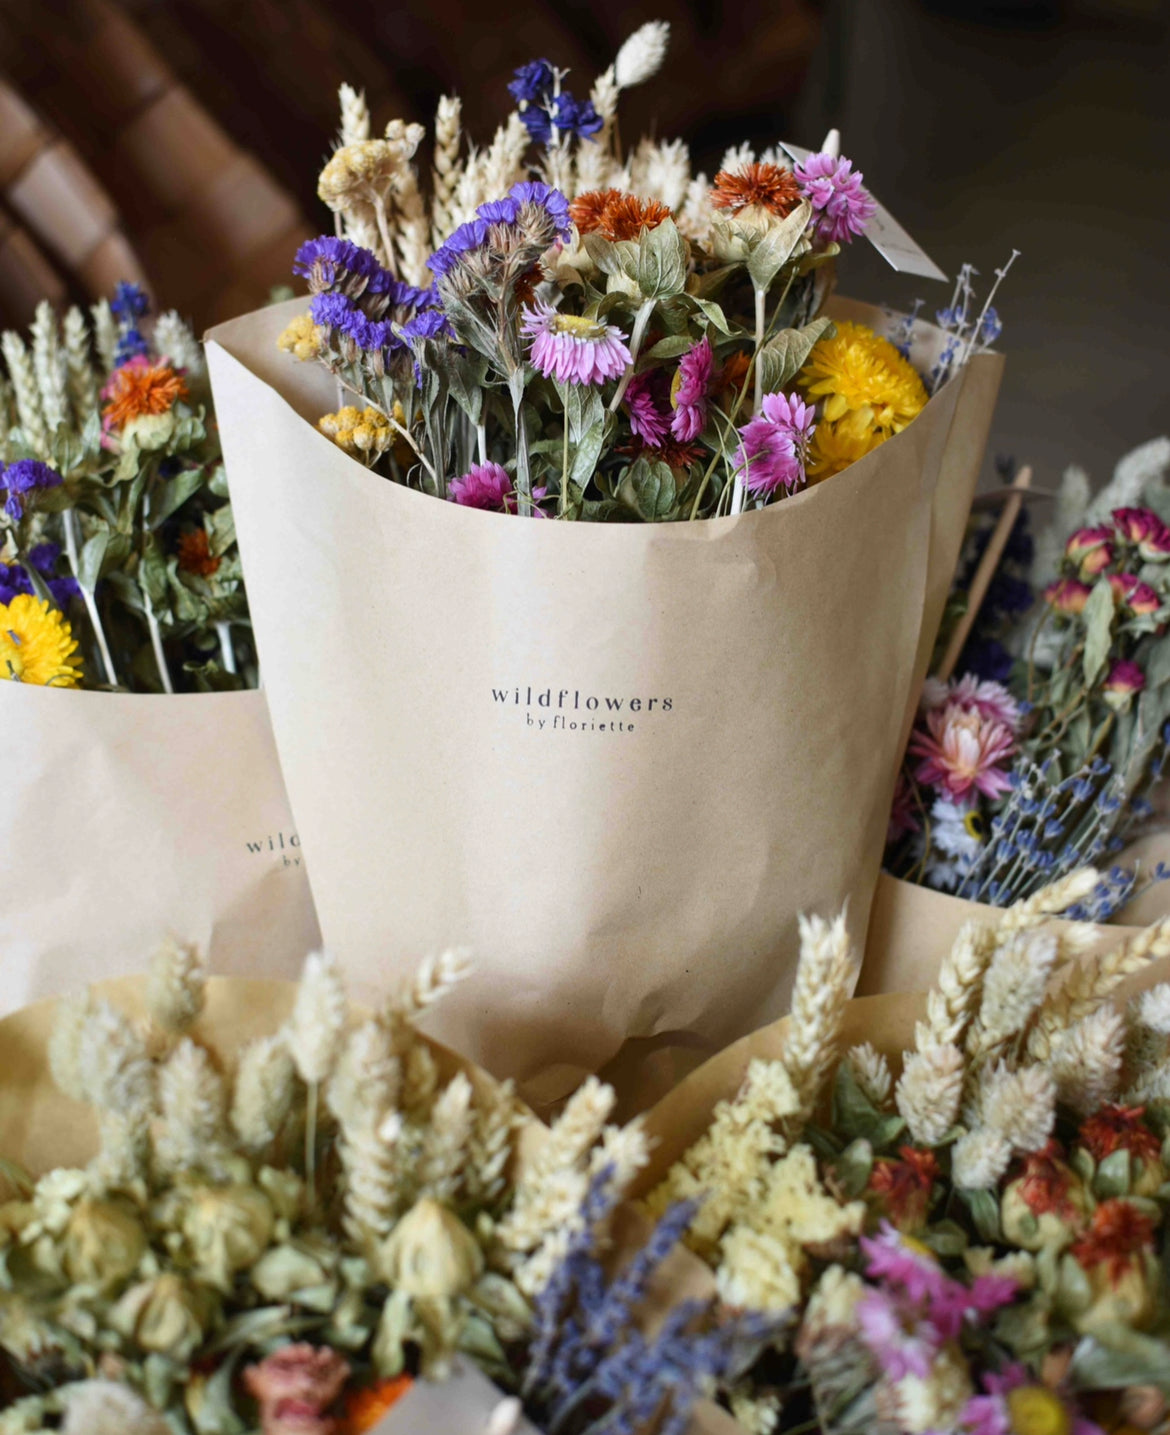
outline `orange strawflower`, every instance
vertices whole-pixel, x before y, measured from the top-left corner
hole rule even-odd
[[[1084,1122],[1079,1131],[1080,1141],[1098,1163],[1123,1148],[1134,1157],[1148,1163],[1158,1161],[1161,1154],[1161,1144],[1154,1132],[1144,1124],[1145,1106],[1127,1107],[1115,1104],[1105,1104],[1098,1113]]]
[[[581,234],[596,233],[611,241],[636,239],[642,230],[655,228],[671,216],[670,208],[656,199],[643,199],[615,188],[603,191],[591,191],[578,196],[570,206],[571,218]]]
[[[737,212],[748,207],[760,207],[781,218],[785,217],[797,207],[803,197],[798,183],[792,171],[775,164],[758,162],[746,165],[734,171],[721,170],[715,177],[711,193],[712,202],[716,207]]]
[[[103,418],[107,427],[121,429],[127,422],[140,417],[165,415],[178,400],[188,397],[186,381],[168,365],[154,364],[141,355],[114,371],[102,394],[108,401],[103,409]]]
[[[869,1190],[879,1201],[885,1212],[896,1226],[919,1226],[924,1222],[929,1208],[931,1192],[939,1173],[938,1163],[932,1151],[903,1146],[899,1148],[899,1159],[879,1158],[874,1163],[869,1182]]]
[[[178,563],[181,570],[203,577],[209,577],[215,574],[221,563],[221,558],[211,554],[208,536],[204,529],[195,529],[180,535],[177,546]]]
[[[404,1375],[398,1377],[382,1380],[371,1386],[361,1387],[347,1396],[345,1410],[344,1435],[361,1435],[375,1428],[395,1403],[411,1388],[413,1381],[411,1377]]]
[[[730,355],[715,380],[714,391],[719,397],[728,392],[732,398],[741,390],[746,379],[751,363],[751,355],[742,351],[736,351]]]
[[[1071,1254],[1086,1269],[1105,1264],[1109,1281],[1116,1283],[1125,1275],[1134,1256],[1153,1249],[1154,1222],[1129,1201],[1121,1198],[1114,1198],[1101,1202],[1094,1214],[1089,1229],[1072,1244]]]

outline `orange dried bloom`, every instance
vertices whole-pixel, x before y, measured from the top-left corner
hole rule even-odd
[[[1095,1211],[1089,1229],[1074,1242],[1071,1248],[1072,1255],[1086,1269],[1104,1264],[1110,1281],[1116,1283],[1125,1275],[1133,1257],[1153,1249],[1154,1221],[1123,1197],[1105,1200]]]
[[[221,563],[221,558],[211,554],[208,535],[204,529],[195,529],[180,535],[177,547],[178,563],[181,570],[203,577],[209,577],[215,574]]]
[[[714,384],[714,391],[718,396],[730,392],[733,398],[744,385],[751,363],[751,356],[744,351],[736,351],[727,359]]]
[[[938,1162],[931,1151],[903,1146],[899,1148],[899,1159],[880,1158],[874,1162],[869,1183],[869,1191],[880,1199],[885,1210],[895,1225],[918,1225],[925,1219],[933,1185],[939,1174]]]
[[[642,230],[655,228],[671,216],[670,208],[656,199],[643,199],[615,188],[603,191],[591,191],[578,196],[570,206],[571,218],[581,234],[596,233],[611,241],[636,239]]]
[[[1069,1195],[1074,1175],[1062,1159],[1063,1153],[1059,1143],[1052,1138],[1041,1150],[1026,1156],[1018,1188],[1020,1196],[1034,1216],[1053,1214],[1062,1220],[1073,1221],[1079,1216],[1078,1208]]]
[[[185,380],[168,365],[132,361],[115,371],[102,394],[108,401],[103,409],[103,417],[108,427],[120,428],[133,419],[146,416],[160,416],[168,413],[177,401],[187,397],[188,391]]]
[[[1125,1149],[1136,1159],[1149,1163],[1160,1160],[1161,1144],[1154,1132],[1143,1121],[1145,1106],[1129,1107],[1106,1103],[1098,1113],[1084,1122],[1079,1133],[1081,1142],[1098,1163],[1118,1150]]]
[[[346,1412],[344,1426],[345,1435],[361,1435],[375,1428],[395,1403],[409,1390],[413,1383],[411,1376],[403,1376],[382,1380],[371,1386],[362,1387],[352,1392],[346,1399]]]
[[[746,165],[734,171],[721,170],[715,177],[711,193],[712,202],[718,208],[737,212],[750,206],[760,207],[781,218],[791,213],[801,202],[802,196],[798,182],[792,171],[775,164],[758,162]]]

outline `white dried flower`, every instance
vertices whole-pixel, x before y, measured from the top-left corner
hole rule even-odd
[[[62,348],[57,318],[52,306],[46,299],[37,304],[31,329],[34,372],[41,400],[41,410],[50,433],[67,424],[69,419],[69,407],[66,358]]]
[[[962,925],[940,969],[935,988],[928,994],[926,1022],[918,1025],[917,1042],[920,1051],[927,1047],[961,1042],[978,1004],[983,978],[997,945],[995,924],[968,920]]]
[[[90,308],[95,344],[101,365],[105,372],[111,371],[115,366],[119,335],[118,325],[111,308],[109,301],[103,298]]]
[[[79,1028],[77,1051],[77,1073],[88,1100],[96,1106],[127,1115],[144,1112],[151,1106],[153,1099],[154,1073],[143,1039],[123,1015],[105,1001],[91,1006]]]
[[[432,1107],[417,1170],[417,1178],[420,1194],[432,1197],[441,1202],[452,1203],[458,1189],[473,1123],[471,1083],[465,1074],[459,1072],[439,1095]]]
[[[188,375],[196,376],[202,373],[205,366],[202,346],[189,326],[175,310],[169,310],[160,315],[156,323],[153,335],[154,346],[159,355],[169,360],[173,367],[186,371]]]
[[[773,1235],[758,1231],[747,1225],[736,1224],[723,1238],[716,1280],[721,1299],[731,1307],[773,1312],[788,1312],[799,1303],[801,1292],[800,1274],[793,1262],[793,1247]]]
[[[326,1103],[345,1131],[363,1125],[374,1126],[396,1105],[402,1082],[402,1065],[395,1053],[391,1035],[386,1026],[377,1020],[369,1020],[348,1035],[326,1089]]]
[[[319,1084],[327,1079],[339,1053],[346,1021],[347,1006],[344,988],[336,960],[330,952],[316,952],[307,957],[287,1031],[286,1041],[299,1075],[308,1084]]]
[[[113,1112],[103,1112],[100,1117],[99,1132],[99,1151],[88,1166],[92,1192],[99,1195],[111,1190],[126,1190],[147,1176],[150,1150],[149,1129],[145,1118],[141,1113],[128,1116]]]
[[[364,92],[358,91],[345,82],[339,86],[339,98],[341,119],[338,144],[342,147],[363,142],[370,138],[371,128],[370,114]]]
[[[68,995],[60,1001],[48,1045],[48,1058],[50,1071],[59,1090],[71,1099],[84,1102],[92,1099],[80,1072],[80,1053],[82,1032],[92,1013],[92,997],[88,991]]]
[[[450,990],[468,977],[473,969],[469,951],[463,948],[454,948],[424,959],[420,964],[411,979],[405,984],[392,1004],[392,1010],[396,1015],[411,1020],[422,1015],[446,996]]]
[[[613,66],[614,78],[619,89],[627,89],[646,82],[659,72],[663,64],[669,44],[670,32],[669,22],[651,21],[642,25],[628,37],[619,50]]]
[[[227,1146],[224,1119],[226,1095],[223,1080],[213,1066],[209,1053],[189,1038],[182,1038],[158,1072],[158,1099],[160,1119],[154,1140],[155,1158],[162,1169],[173,1174],[204,1169],[214,1175],[221,1169]]]
[[[92,1379],[66,1386],[62,1391],[65,1413],[62,1429],[65,1435],[171,1435],[171,1428],[167,1421],[127,1385],[107,1380]]]
[[[995,1187],[1010,1165],[1012,1150],[1010,1143],[996,1131],[982,1126],[962,1135],[952,1149],[952,1176],[957,1187],[972,1190],[989,1190]]]
[[[846,1004],[856,980],[856,966],[842,912],[831,923],[818,916],[799,918],[800,952],[791,1005],[789,1033],[782,1059],[802,1104],[794,1125],[799,1125],[814,1109],[826,1079],[835,1064],[839,1031]]]
[[[403,1201],[400,1172],[405,1163],[400,1159],[399,1146],[404,1127],[401,1115],[393,1111],[384,1118],[375,1129],[361,1124],[348,1130],[341,1147],[341,1156],[345,1172],[344,1225],[348,1234],[357,1241],[382,1239],[389,1234]]]
[[[684,141],[656,142],[643,138],[632,156],[630,170],[630,189],[642,197],[658,199],[674,211],[685,202],[691,177],[689,151]]]
[[[939,1144],[956,1121],[962,1096],[964,1077],[964,1056],[956,1045],[946,1044],[921,1050],[908,1056],[896,1090],[897,1109],[906,1122],[914,1142],[927,1147]]]
[[[983,1072],[979,1097],[981,1122],[1004,1137],[1016,1151],[1030,1152],[1040,1150],[1050,1138],[1055,1119],[1056,1089],[1051,1073],[1044,1066],[1032,1066],[1011,1072],[1000,1062]]]
[[[612,1170],[612,1183],[619,1190],[626,1190],[636,1177],[649,1163],[650,1147],[641,1118],[636,1118],[624,1126],[606,1126],[597,1145],[591,1154],[589,1167],[590,1175],[594,1176],[608,1168]]]
[[[1146,488],[1152,485],[1163,483],[1170,464],[1170,438],[1163,436],[1144,443],[1123,457],[1117,464],[1110,482],[1102,488],[1090,504],[1084,518],[1075,525],[1104,523],[1115,509],[1142,505]]]
[[[1125,1028],[1122,1016],[1106,1004],[1061,1033],[1054,1043],[1049,1065],[1059,1100],[1083,1116],[1089,1116],[1117,1095],[1125,1048]]]
[[[239,1058],[234,1086],[231,1113],[232,1126],[245,1149],[258,1154],[275,1141],[286,1121],[292,1106],[295,1084],[295,1067],[282,1036],[270,1036],[256,1039],[245,1047]]]
[[[506,1170],[513,1151],[513,1134],[521,1123],[516,1104],[513,1084],[510,1080],[493,1087],[489,1095],[479,1095],[476,1102],[475,1119],[463,1175],[463,1189],[469,1203],[489,1205],[501,1196],[506,1186]]]
[[[753,147],[746,141],[729,148],[725,151],[720,167],[721,171],[735,172],[755,162],[755,153]]]
[[[893,1079],[887,1059],[868,1042],[851,1048],[846,1058],[859,1088],[874,1107],[881,1108],[889,1101],[893,1085]]]
[[[147,982],[146,1003],[151,1018],[162,1030],[177,1033],[185,1032],[195,1023],[203,1009],[206,995],[207,968],[196,946],[181,943],[171,937],[157,950],[150,964]]]
[[[435,122],[434,153],[432,176],[432,239],[437,249],[456,226],[453,217],[460,167],[459,153],[461,144],[461,100],[456,96],[442,96],[438,103]]]
[[[1141,1025],[1162,1036],[1170,1036],[1170,983],[1161,983],[1141,994],[1136,1003],[1136,1019]]]
[[[899,1429],[909,1435],[926,1435],[926,1431],[957,1430],[961,1411],[973,1393],[966,1356],[956,1347],[945,1346],[933,1357],[929,1374],[923,1378],[909,1373],[890,1385],[896,1411]]]
[[[987,1059],[1024,1028],[1040,1004],[1058,954],[1058,941],[1051,932],[1018,933],[997,950],[986,972],[978,1015],[967,1034],[967,1051],[974,1059]]]
[[[97,413],[99,406],[99,382],[91,360],[89,331],[84,316],[78,307],[73,306],[66,313],[63,329],[69,396],[76,425],[80,430]]]
[[[1001,938],[1036,926],[1048,916],[1057,915],[1091,895],[1098,884],[1099,874],[1093,867],[1082,867],[1056,880],[1028,898],[1020,900],[1007,909],[1001,920],[1000,928]]]
[[[48,434],[32,360],[21,336],[10,329],[0,336],[0,347],[9,371],[15,405],[22,434],[26,442],[38,457],[45,459],[49,457]]]

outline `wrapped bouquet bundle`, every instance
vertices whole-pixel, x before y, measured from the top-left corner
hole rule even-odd
[[[498,1074],[514,1073],[533,1097],[556,1098],[632,1043],[714,1046],[783,1011],[793,976],[797,911],[849,902],[861,930],[878,866],[891,784],[959,548],[1002,363],[986,350],[999,321],[961,295],[943,329],[828,298],[838,249],[863,232],[916,273],[936,273],[835,152],[733,150],[713,182],[691,172],[685,145],[644,141],[622,157],[615,136],[618,93],[660,67],[666,27],[639,30],[585,100],[544,60],[521,69],[511,89],[517,107],[484,151],[464,146],[457,99],[439,105],[429,201],[413,158],[424,132],[395,120],[377,137],[359,95],[343,91],[343,139],[319,181],[339,233],[304,246],[297,263],[313,297],[219,327],[207,346],[275,732],[327,939],[358,986],[376,984],[389,965],[453,941],[473,947],[478,968],[430,1029]]]
[[[701,1201],[686,1241],[710,1265],[725,1303],[774,1313],[785,1330],[722,1400],[746,1431],[1029,1434],[1036,1432],[1164,1431],[1169,1413],[1170,1329],[1163,1272],[1167,1246],[1170,925],[1127,934],[1095,957],[1084,954],[1097,929],[1047,919],[1089,893],[1098,878],[1090,870],[964,928],[952,949],[937,956],[938,983],[929,994],[848,999],[852,966],[841,924],[808,922],[790,1017],[741,1041],[698,1070],[646,1116],[656,1152],[639,1185],[654,1213],[681,1199]]]
[[[519,1106],[511,1090],[420,1037],[414,1024],[462,975],[455,956],[424,964],[393,1000],[368,1013],[350,1009],[334,962],[311,956],[300,984],[206,977],[199,963],[168,948],[158,955],[148,978],[108,982],[82,996],[28,1008],[0,1022],[5,1062],[0,1095],[0,1424],[3,1435],[61,1429],[79,1435],[358,1435],[362,1431],[543,1432],[553,1435],[685,1430],[698,1398],[754,1361],[775,1320],[720,1305],[708,1270],[677,1244],[693,1208],[685,1202],[654,1227],[617,1205],[649,1157],[642,1128],[610,1125],[613,1092],[590,1080],[548,1129]]]
[[[145,294],[123,285],[112,304],[98,304],[89,319],[74,308],[61,325],[45,303],[27,341],[14,331],[3,335],[0,391],[0,719],[12,754],[0,800],[0,866],[6,878],[0,921],[0,1013],[64,989],[80,975],[117,975],[128,951],[148,951],[167,928],[210,949],[222,969],[290,974],[317,933],[314,914],[257,673],[239,559],[200,346],[175,313],[145,322]]]
[[[937,937],[983,905],[1006,906],[1087,862],[1112,861],[1099,887],[1072,915],[1082,920],[1132,922],[1127,909],[1152,915],[1165,911],[1164,858],[1170,857],[1165,821],[1154,809],[1167,758],[1170,715],[1170,533],[1169,442],[1159,438],[1124,457],[1111,481],[1093,496],[1086,474],[1074,468],[1065,475],[1053,515],[1034,538],[1015,492],[996,525],[982,515],[972,528],[936,653],[938,677],[926,682],[895,799],[887,859],[862,985],[865,991],[926,989],[935,973],[915,967],[938,947]]]

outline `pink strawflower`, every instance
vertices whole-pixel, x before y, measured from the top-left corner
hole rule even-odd
[[[887,830],[887,844],[891,844],[907,833],[919,832],[920,828],[916,813],[917,808],[912,785],[904,770],[900,770],[897,777],[893,799]]]
[[[762,401],[761,412],[740,430],[742,442],[739,454],[739,467],[744,475],[744,486],[750,492],[769,496],[782,488],[790,494],[805,483],[804,464],[809,441],[815,428],[814,411],[798,397],[778,393],[766,395]]]
[[[681,358],[672,390],[672,399],[675,409],[671,422],[672,435],[681,442],[688,443],[696,439],[705,427],[709,407],[708,395],[713,369],[713,352],[709,339],[705,337]]]
[[[932,1323],[905,1301],[884,1290],[874,1288],[867,1291],[855,1305],[855,1314],[861,1339],[879,1362],[887,1379],[895,1382],[909,1374],[926,1379],[941,1344]]]
[[[943,1340],[957,1339],[966,1321],[990,1315],[1012,1301],[1018,1292],[1018,1283],[1009,1277],[988,1274],[976,1278],[969,1287],[956,1280],[947,1278],[944,1288],[932,1297],[930,1304],[930,1318]]]
[[[809,156],[795,167],[794,173],[803,195],[812,205],[814,238],[824,245],[849,243],[854,236],[862,234],[876,211],[876,202],[862,184],[862,173],[854,171],[850,160],[824,153]]]
[[[459,505],[498,512],[515,511],[515,494],[511,477],[501,465],[490,462],[480,465],[473,465],[467,473],[449,482],[448,489],[449,499]]]
[[[1069,615],[1082,613],[1092,590],[1090,586],[1076,579],[1064,578],[1050,583],[1044,590],[1043,594],[1045,601],[1059,612]]]
[[[1071,535],[1066,544],[1066,555],[1074,564],[1079,564],[1085,555],[1109,544],[1115,536],[1113,531],[1107,526],[1079,529]]]
[[[1035,1387],[1064,1408],[1063,1427],[1072,1435],[1105,1435],[1103,1428],[1082,1415],[1072,1396],[1045,1386],[1040,1386],[1024,1365],[1014,1362],[998,1373],[986,1372],[980,1377],[985,1393],[969,1397],[959,1416],[960,1435],[1012,1435],[1015,1426],[1008,1397],[1014,1391]]]
[[[563,384],[586,385],[600,384],[622,375],[631,362],[631,355],[621,330],[616,327],[577,316],[561,314],[545,301],[537,300],[533,306],[524,308],[520,332],[531,339],[530,359],[541,374]]]
[[[1135,615],[1147,616],[1158,612],[1161,606],[1161,601],[1157,593],[1151,586],[1130,573],[1109,575],[1108,579],[1116,601],[1124,605]]]
[[[666,374],[661,370],[649,370],[633,377],[627,387],[624,402],[627,410],[632,433],[650,447],[661,448],[671,430],[671,414],[665,404],[664,383]]]
[[[1144,508],[1122,508],[1113,511],[1112,518],[1117,531],[1126,542],[1136,545],[1142,557],[1148,561],[1159,562],[1170,558],[1170,529],[1152,510]]]
[[[865,1274],[870,1280],[880,1280],[899,1287],[910,1301],[919,1304],[932,1301],[941,1296],[949,1279],[934,1258],[907,1245],[895,1227],[889,1221],[883,1221],[876,1236],[860,1238],[859,1245],[866,1259]]]
[[[1005,686],[992,680],[982,680],[973,674],[967,674],[946,684],[933,677],[925,681],[919,710],[925,713],[952,703],[967,711],[976,711],[987,719],[1001,723],[1015,735],[1019,734],[1023,718],[1023,711],[1019,703]]]
[[[914,772],[915,781],[948,794],[953,798],[963,798],[974,790],[994,800],[1010,788],[1009,775],[1000,765],[1016,752],[1013,731],[1000,721],[987,718],[978,709],[968,709],[949,701],[944,707],[932,709],[925,714],[926,730],[919,728],[910,736],[909,751],[923,759]]]

